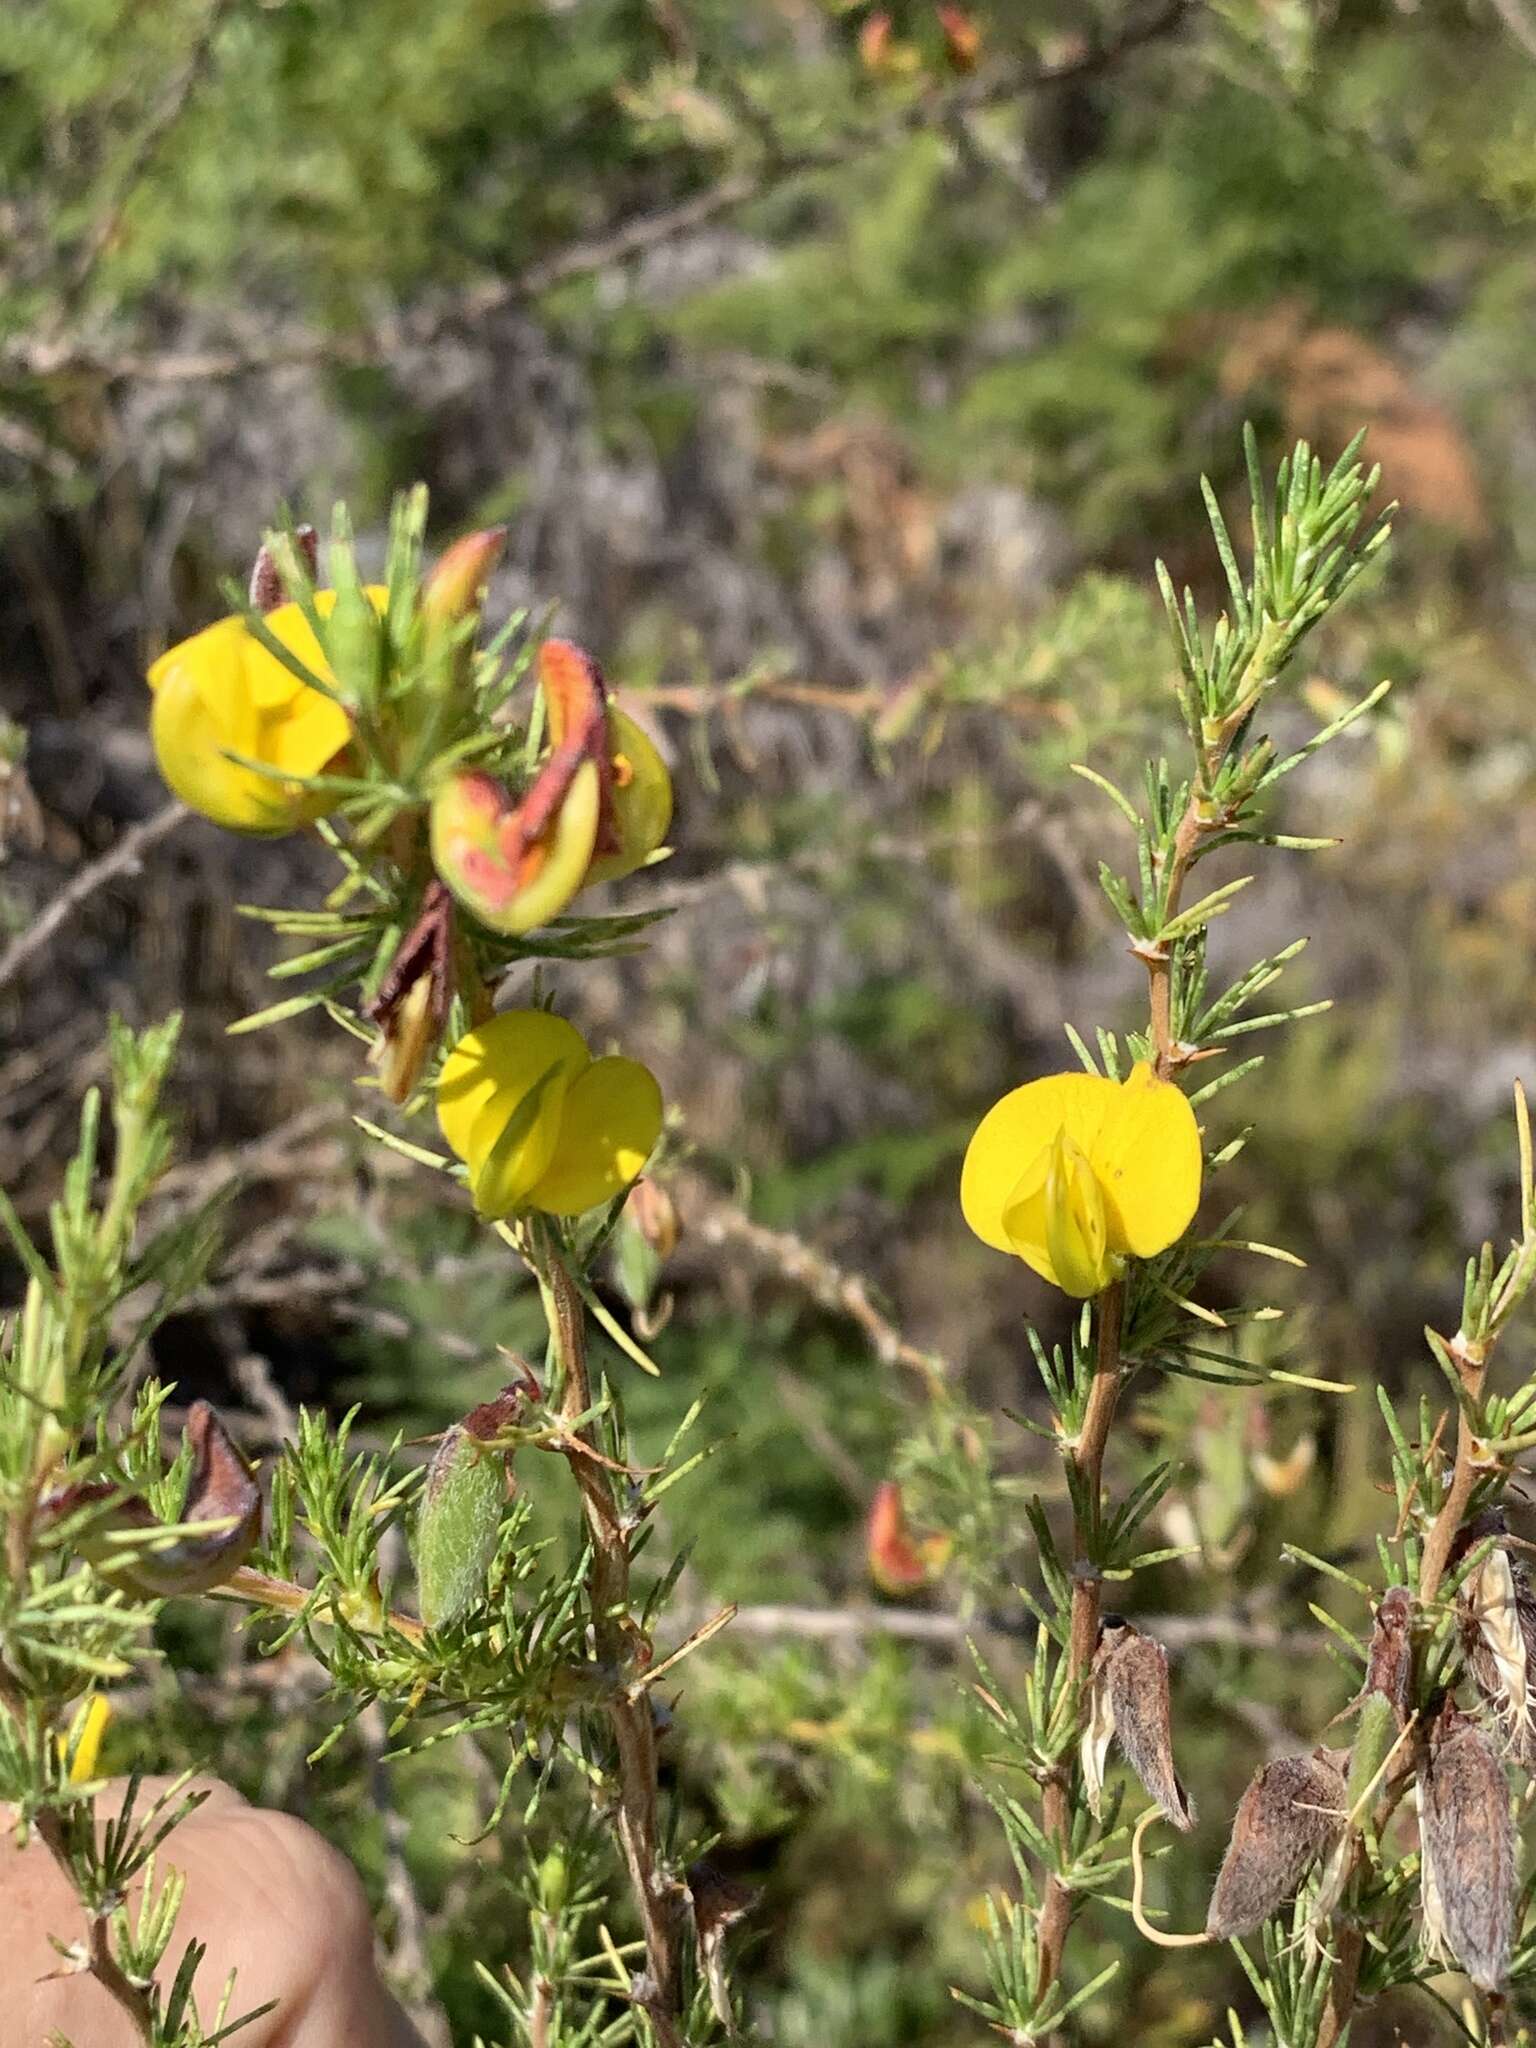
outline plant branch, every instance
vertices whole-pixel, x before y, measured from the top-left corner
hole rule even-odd
[[[1150,1028],[1156,1055],[1156,1070],[1160,1079],[1170,1080],[1184,1063],[1172,1032],[1171,987],[1172,954],[1167,942],[1160,941],[1142,954],[1148,968]],[[1166,924],[1177,914],[1190,867],[1208,828],[1193,796],[1177,829],[1167,868],[1162,918]]]
[[[409,320],[394,313],[370,329],[344,335],[298,333],[252,344],[239,343],[186,352],[102,352],[72,338],[23,337],[0,353],[0,364],[33,376],[87,375],[108,383],[131,381],[178,383],[223,379],[298,365],[381,362],[541,294],[662,246],[779,189],[793,178],[831,169],[920,132],[939,132],[948,119],[1100,74],[1134,51],[1176,32],[1190,11],[1190,0],[1155,0],[1153,5],[1131,13],[1116,33],[1077,43],[1058,59],[991,72],[938,99],[923,97],[891,120],[862,125],[843,135],[799,149],[769,147],[755,161],[669,205],[623,219],[541,257],[511,276],[489,279]]]
[[[1088,1505],[1074,1514],[1074,1566],[1069,1639],[1069,1677],[1079,1700],[1079,1719],[1098,1639],[1101,1603],[1101,1581],[1093,1561],[1097,1540],[1103,1460],[1120,1392],[1124,1282],[1115,1282],[1100,1295],[1097,1306],[1097,1344],[1095,1368],[1078,1441],[1071,1454],[1080,1480],[1079,1497]],[[1040,1996],[1058,1979],[1072,1912],[1072,1890],[1054,1873],[1048,1878],[1039,1920]],[[1070,1836],[1069,1766],[1057,1770],[1043,1788],[1043,1814],[1046,1833],[1065,1862]]]
[[[1457,1445],[1450,1483],[1426,1539],[1420,1567],[1418,1597],[1421,1605],[1428,1605],[1436,1596],[1478,1477],[1478,1440],[1465,1408],[1459,1412]],[[1472,1348],[1458,1335],[1449,1346],[1471,1401],[1475,1404],[1481,1397],[1488,1361],[1486,1350]]]
[[[631,1666],[650,1662],[650,1645],[630,1614],[630,1561],[628,1536],[609,1471],[600,1459],[571,1452],[567,1460],[581,1494],[592,1545],[590,1590],[596,1657],[615,1671],[615,1688],[605,1704],[618,1756],[617,1829],[645,1938],[649,1982],[640,2000],[663,2048],[683,2048],[678,2019],[681,2001],[681,1889],[663,1868],[659,1844],[656,1736],[651,1706],[644,1693],[632,1697],[621,1676]],[[537,1241],[536,1272],[545,1299],[553,1344],[562,1375],[561,1411],[571,1424],[591,1410],[592,1394],[586,1356],[585,1316],[579,1293],[563,1262],[545,1237]],[[591,1451],[598,1451],[590,1423],[572,1431]]]
[[[41,952],[63,924],[99,889],[121,876],[134,873],[145,855],[192,816],[187,806],[176,799],[125,832],[110,850],[78,871],[24,931],[19,934],[0,955],[0,989],[4,988],[37,953]]]

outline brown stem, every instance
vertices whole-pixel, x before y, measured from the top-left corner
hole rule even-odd
[[[1079,1437],[1071,1455],[1081,1482],[1079,1497],[1087,1502],[1087,1521],[1081,1509],[1073,1514],[1074,1575],[1070,1617],[1069,1676],[1084,1703],[1100,1625],[1101,1583],[1090,1562],[1096,1543],[1104,1455],[1120,1391],[1124,1284],[1116,1281],[1099,1296],[1095,1369]],[[1071,1889],[1054,1874],[1048,1878],[1038,1926],[1042,1994],[1059,1975],[1072,1912]],[[1071,1831],[1070,1769],[1060,1767],[1043,1787],[1044,1828],[1065,1862]]]
[[[129,2019],[143,2043],[154,2042],[154,2007],[147,1992],[124,1973],[111,1950],[109,1912],[87,1911],[86,1953],[90,1972]],[[35,1813],[33,1823],[37,1836],[48,1851],[73,1893],[79,1891],[59,1815],[47,1807]],[[9,1669],[0,1663],[0,1703],[9,1711],[19,1728],[26,1729],[29,1700]]]
[[[1356,1924],[1347,1922],[1336,1931],[1336,1958],[1326,2007],[1317,2038],[1316,2048],[1335,2048],[1352,2018],[1360,1967],[1364,1950],[1364,1929]]]
[[[1477,1438],[1464,1409],[1459,1416],[1457,1447],[1450,1483],[1426,1539],[1420,1566],[1418,1600],[1425,1607],[1434,1601],[1444,1577],[1454,1543],[1461,1528],[1477,1478]],[[1336,1956],[1326,2010],[1315,2048],[1335,2048],[1352,2018],[1364,1945],[1364,1929],[1346,1920],[1337,1930]],[[1459,1333],[1448,1346],[1472,1403],[1480,1400],[1488,1363],[1486,1347],[1472,1346]],[[1357,1864],[1363,1857],[1363,1849],[1357,1849]]]
[[[644,1693],[632,1698],[621,1681],[628,1666],[649,1663],[650,1645],[630,1614],[630,1562],[628,1537],[605,1462],[573,1452],[567,1459],[581,1495],[593,1546],[590,1587],[596,1655],[600,1664],[613,1667],[615,1688],[605,1705],[618,1754],[618,1832],[645,1939],[650,1985],[642,2000],[662,2048],[683,2048],[678,2022],[681,1997],[681,1889],[663,1868],[659,1850],[656,1741],[651,1706]],[[569,1424],[589,1410],[593,1401],[587,1365],[583,1306],[573,1278],[545,1239],[539,1250],[539,1275],[551,1313],[551,1332],[563,1373],[562,1412]],[[572,1432],[595,1452],[590,1425]]]
[[[1420,1569],[1418,1599],[1425,1606],[1435,1598],[1446,1569],[1455,1539],[1460,1529],[1477,1479],[1477,1438],[1464,1409],[1459,1412],[1457,1446],[1450,1485],[1425,1541]],[[1472,1349],[1459,1334],[1448,1346],[1473,1404],[1480,1400],[1487,1369],[1487,1352]]]
[[[549,2048],[551,2027],[553,2021],[554,1987],[548,1978],[540,1973],[535,1980],[529,2018],[529,2048]]]

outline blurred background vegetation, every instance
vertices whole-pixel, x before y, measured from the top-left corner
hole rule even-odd
[[[1357,1395],[1146,1387],[1117,1459],[1171,1442],[1185,1463],[1165,1538],[1196,1549],[1136,1583],[1175,1659],[1181,1762],[1204,1823],[1165,1868],[1170,1924],[1197,1926],[1237,1792],[1263,1756],[1307,1744],[1351,1692],[1307,1606],[1348,1598],[1278,1547],[1360,1556],[1385,1514],[1371,1383],[1414,1384],[1426,1319],[1449,1328],[1464,1248],[1511,1227],[1508,1083],[1531,1060],[1536,938],[1536,355],[1536,19],[1520,0],[839,3],[821,0],[13,0],[0,17],[0,704],[25,731],[35,811],[11,789],[0,948],[90,860],[164,805],[144,733],[144,663],[217,610],[280,504],[323,525],[341,495],[376,553],[392,489],[425,478],[437,536],[510,522],[490,613],[526,604],[593,648],[667,746],[680,792],[675,858],[625,895],[676,907],[648,956],[571,978],[579,1023],[651,1062],[680,1113],[671,1169],[685,1234],[665,1273],[664,1378],[623,1381],[642,1451],[702,1392],[718,1453],[674,1496],[655,1554],[689,1543],[682,1620],[739,1600],[742,1620],[687,1667],[669,1765],[686,1817],[761,1894],[740,1968],[763,2037],[791,2048],[934,2048],[979,2035],[948,1987],[978,1985],[981,1901],[1008,1874],[972,1708],[967,1633],[1005,1686],[1029,1647],[1027,1497],[1058,1482],[1025,1420],[1038,1400],[1021,1317],[1059,1334],[1059,1302],[963,1233],[954,1184],[970,1124],[1003,1087],[1070,1061],[1060,1027],[1135,1022],[1143,991],[1092,881],[1107,813],[1072,761],[1124,778],[1169,729],[1171,660],[1151,562],[1215,594],[1197,478],[1239,507],[1242,419],[1271,455],[1302,433],[1331,458],[1359,425],[1403,510],[1392,563],[1328,630],[1279,718],[1294,741],[1387,674],[1393,695],[1286,791],[1284,829],[1340,836],[1340,852],[1275,856],[1219,933],[1235,962],[1308,936],[1290,993],[1334,1000],[1214,1112],[1256,1132],[1230,1179],[1251,1235],[1293,1248],[1265,1361],[1356,1383]],[[175,1199],[231,1183],[229,1248],[211,1286],[155,1340],[160,1370],[270,1442],[290,1402],[362,1403],[364,1435],[427,1435],[487,1393],[534,1318],[451,1200],[348,1136],[355,1048],[322,1026],[227,1039],[277,953],[234,906],[323,882],[318,848],[156,827],[143,856],[0,984],[5,1183],[29,1220],[50,1201],[111,1007],[138,1021],[187,1009]],[[367,1725],[305,1769],[328,1712],[297,1650],[272,1660],[172,1608],[163,1626],[177,1661],[139,1687],[109,1762],[202,1760],[310,1818],[363,1863],[398,1974],[433,2043],[496,2033],[496,1999],[467,1966],[516,1959],[517,1826],[479,1840],[496,1773],[444,1748],[389,1773]],[[1091,1908],[1076,1969],[1126,1949],[1120,1981],[1080,2017],[1084,2039],[1196,2044],[1250,1997],[1225,1954],[1151,1955],[1111,1905]],[[871,1587],[863,1527],[877,1483],[896,1475],[918,1532],[952,1539],[945,1570],[906,1601]],[[1357,2042],[1435,2038],[1427,2004],[1363,2018]]]

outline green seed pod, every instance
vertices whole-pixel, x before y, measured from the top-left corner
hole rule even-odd
[[[502,1510],[508,1493],[504,1455],[489,1449],[462,1424],[455,1424],[441,1439],[430,1468],[418,1517],[414,1549],[422,1618],[431,1629],[453,1622],[484,1595],[490,1566],[496,1551]]]
[[[1381,1768],[1399,1733],[1398,1720],[1389,1697],[1380,1692],[1372,1692],[1362,1700],[1356,1736],[1351,1749],[1346,1804],[1347,1811],[1354,1813]],[[1381,1790],[1378,1785],[1371,1795],[1374,1800]]]

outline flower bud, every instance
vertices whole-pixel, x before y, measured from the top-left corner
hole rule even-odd
[[[249,585],[249,600],[252,609],[263,614],[276,610],[298,593],[286,589],[282,571],[271,543],[265,540],[260,545],[253,567]],[[311,582],[318,572],[318,543],[315,527],[305,524],[294,529],[292,538],[295,551]]]
[[[558,1918],[565,1906],[569,1887],[569,1865],[564,1851],[557,1846],[550,1849],[538,1866],[537,1879],[539,1908],[549,1917]]]
[[[413,1092],[437,1035],[438,1021],[434,1013],[433,987],[430,979],[424,975],[411,984],[390,1015],[369,1053],[369,1061],[377,1069],[380,1090],[389,1101],[397,1105],[405,1103]]]
[[[434,867],[457,899],[492,930],[519,936],[559,915],[583,885],[596,839],[600,793],[598,771],[591,761],[580,762],[559,800],[534,807],[539,788],[537,781],[522,804],[516,804],[496,779],[478,771],[452,774],[441,783],[430,804],[430,834]]]
[[[488,579],[505,544],[507,530],[504,525],[467,534],[448,548],[422,586],[421,612],[431,627],[451,626],[480,609]]]
[[[941,0],[934,9],[944,37],[946,54],[952,68],[961,72],[971,72],[976,68],[981,48],[981,31],[976,21],[963,7]]]
[[[632,1188],[624,1206],[623,1215],[658,1258],[664,1261],[671,1256],[680,1241],[681,1227],[675,1203],[665,1187],[649,1176],[643,1176]]]
[[[921,54],[913,43],[895,38],[892,13],[882,8],[869,15],[861,26],[858,38],[858,51],[861,64],[871,75],[892,78],[909,75],[921,67]]]
[[[1256,1449],[1252,1454],[1251,1462],[1254,1475],[1263,1491],[1274,1499],[1286,1499],[1298,1492],[1315,1466],[1316,1438],[1308,1431],[1299,1436],[1285,1458],[1277,1458],[1265,1448]]]
[[[613,1241],[615,1279],[630,1307],[643,1316],[648,1314],[655,1299],[663,1265],[676,1246],[680,1232],[675,1206],[664,1188],[644,1176],[633,1186],[620,1214]]]
[[[448,1013],[453,977],[453,900],[442,881],[434,878],[425,888],[416,921],[401,942],[366,1013],[380,1030],[368,1057],[378,1071],[380,1089],[391,1102],[404,1103],[412,1093]]]

